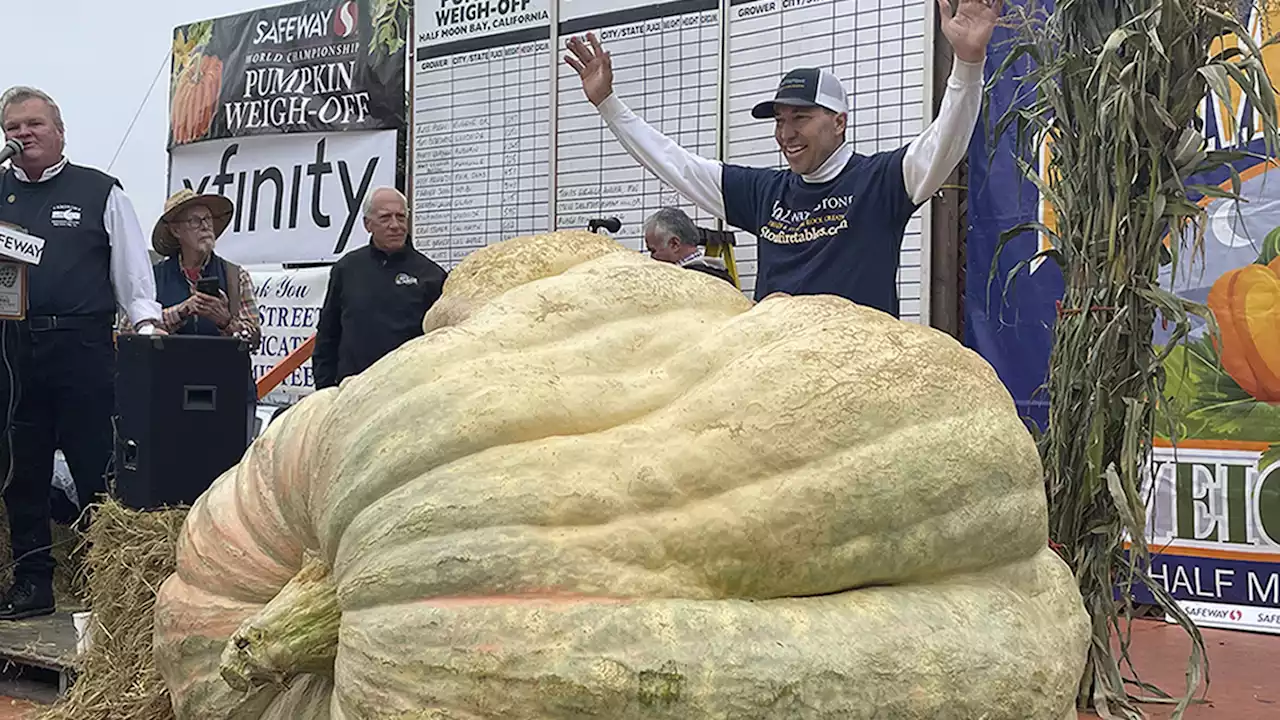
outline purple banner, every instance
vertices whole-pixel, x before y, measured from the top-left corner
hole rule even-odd
[[[1158,550],[1152,547],[1151,569],[1149,575],[1166,589],[1176,600],[1221,603],[1266,607],[1280,612],[1280,563],[1257,560],[1225,559],[1177,554],[1155,554]],[[1155,600],[1144,586],[1135,586],[1132,594],[1136,602],[1155,605]]]
[[[991,130],[1003,112],[1012,106],[1019,91],[1015,78],[1028,72],[1029,60],[1017,62],[989,92],[987,122],[980,122],[972,138],[969,156],[969,224],[966,242],[965,343],[991,363],[1017,403],[1018,411],[1043,430],[1047,425],[1048,399],[1042,391],[1047,375],[1056,300],[1062,296],[1063,284],[1059,269],[1051,262],[1043,264],[1033,273],[1023,268],[1012,282],[1007,284],[1009,272],[1020,262],[1037,253],[1040,239],[1033,233],[1025,233],[1006,244],[993,272],[992,267],[1002,231],[1037,218],[1039,197],[1034,185],[1022,177],[1014,163],[1013,132],[1001,136],[992,153]],[[987,78],[1003,63],[1013,31],[997,26],[990,45],[985,70]]]

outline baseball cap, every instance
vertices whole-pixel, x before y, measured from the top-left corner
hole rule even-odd
[[[838,113],[848,113],[847,93],[840,79],[828,70],[816,68],[800,68],[788,72],[780,81],[773,100],[760,102],[752,110],[752,116],[757,119],[772,119],[774,115],[774,104],[795,106],[822,107]]]

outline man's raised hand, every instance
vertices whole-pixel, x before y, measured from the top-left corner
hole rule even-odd
[[[985,57],[986,49],[997,21],[1001,15],[1003,0],[955,0],[955,12],[952,14],[952,0],[936,0],[938,7],[943,33],[952,46],[955,55],[958,59],[968,62],[979,62]]]
[[[571,37],[566,43],[568,50],[573,54],[565,56],[565,60],[580,76],[586,96],[594,105],[598,106],[613,93],[613,76],[610,55],[603,48],[593,33],[588,33],[587,37],[590,47],[579,37]]]

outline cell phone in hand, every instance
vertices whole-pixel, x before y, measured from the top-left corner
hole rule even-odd
[[[213,277],[203,277],[197,280],[196,287],[197,292],[208,295],[215,298],[219,297],[220,289],[220,285],[218,279]]]

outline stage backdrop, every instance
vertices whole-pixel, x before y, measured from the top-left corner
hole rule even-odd
[[[361,219],[361,204],[372,187],[396,185],[399,148],[396,138],[407,122],[407,51],[411,17],[409,0],[304,0],[186,24],[173,29],[169,101],[169,194],[185,187],[230,198],[235,206],[232,222],[217,244],[217,253],[248,268],[255,281],[264,343],[253,359],[255,377],[260,377],[314,332],[327,281],[328,264],[369,241]],[[266,399],[289,403],[313,390],[309,360]]]
[[[1155,455],[1149,484],[1148,531],[1155,559],[1154,574],[1198,623],[1280,633],[1280,259],[1280,176],[1275,164],[1251,160],[1237,164],[1248,203],[1202,199],[1209,215],[1203,256],[1183,252],[1179,266],[1165,268],[1161,282],[1182,297],[1210,304],[1223,327],[1223,342],[1215,345],[1198,326],[1190,344],[1175,349],[1169,361],[1166,400],[1183,412],[1176,455],[1165,437]],[[1043,429],[1047,420],[1047,397],[1043,397],[1055,310],[1064,285],[1057,267],[1050,261],[1021,272],[1006,301],[1001,299],[1009,269],[1048,245],[1030,232],[1007,245],[997,262],[995,278],[987,284],[1001,231],[1031,219],[1053,226],[1052,208],[1040,202],[1033,184],[1019,177],[1011,159],[1011,137],[1000,138],[993,161],[987,160],[991,140],[986,127],[978,127],[971,149],[966,318],[966,342],[993,364],[1022,412]],[[1202,107],[1207,136],[1214,147],[1239,147],[1243,141],[1231,133],[1230,115],[1239,123],[1253,121],[1245,102],[1228,106],[1206,99]],[[1019,91],[1013,79],[1024,67],[996,83],[990,95],[992,124]],[[987,63],[988,74],[1001,64],[1008,31],[998,30]],[[1269,49],[1265,59],[1272,81],[1280,80],[1280,49]],[[1195,178],[1191,182],[1230,186],[1226,169],[1216,176]],[[1261,43],[1263,22],[1256,12],[1249,22],[1255,38]],[[1169,330],[1157,322],[1156,342],[1168,342]],[[1280,27],[1280,14],[1272,13],[1269,27]],[[1263,152],[1260,141],[1249,149]]]
[[[169,147],[202,140],[301,132],[390,129],[405,123],[405,50],[409,20],[407,0],[307,0],[181,26],[174,29],[170,87]]]

